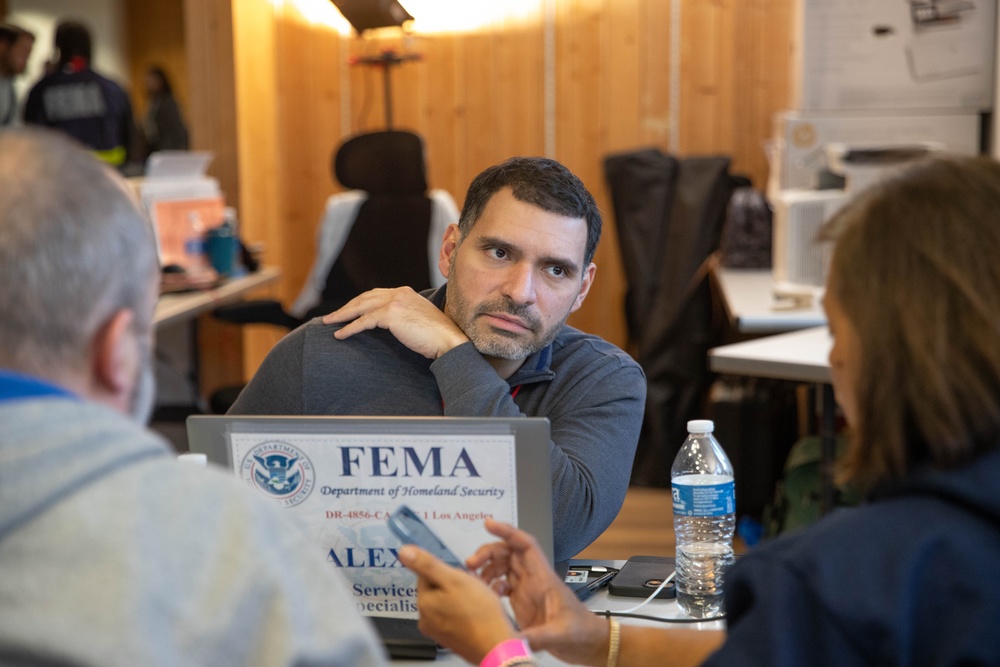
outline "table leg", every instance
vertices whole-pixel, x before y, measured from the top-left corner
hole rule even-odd
[[[202,394],[200,382],[201,378],[201,349],[199,337],[200,329],[199,317],[195,317],[189,322],[190,358],[188,369],[188,379],[190,383],[192,394],[192,404],[200,414],[210,414],[211,412],[205,399]]]

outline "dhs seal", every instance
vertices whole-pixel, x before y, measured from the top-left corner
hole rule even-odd
[[[311,462],[300,450],[286,443],[278,441],[270,441],[259,444],[248,452],[241,463],[240,474],[243,481],[256,488],[265,495],[276,500],[282,506],[290,507],[300,504],[309,496],[315,486],[315,474]]]

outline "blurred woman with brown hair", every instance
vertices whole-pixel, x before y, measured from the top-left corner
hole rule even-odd
[[[588,612],[553,574],[530,535],[493,521],[486,526],[505,541],[482,547],[467,563],[510,599],[523,635],[535,649],[546,650],[565,660],[587,664],[656,665],[684,664],[733,665],[917,665],[1000,664],[1000,423],[1000,165],[985,158],[937,158],[916,165],[860,194],[827,223],[826,234],[836,241],[824,303],[833,340],[829,358],[836,398],[854,435],[840,475],[869,493],[863,506],[836,511],[810,527],[764,543],[736,562],[726,582],[727,633],[620,626]],[[484,583],[412,547],[404,547],[399,558],[418,573],[421,628],[470,660],[481,660],[495,643],[518,636],[499,610],[499,603]]]

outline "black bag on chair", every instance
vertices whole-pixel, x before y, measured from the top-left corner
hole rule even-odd
[[[712,287],[711,269],[715,262],[732,187],[728,157],[695,157],[678,160],[651,149],[609,156],[604,163],[613,203],[621,252],[629,290],[626,303],[630,350],[647,375],[647,400],[643,427],[633,468],[633,484],[665,487],[670,485],[670,464],[687,434],[687,420],[703,417],[712,376],[707,363],[707,350],[723,342],[725,321],[717,291]]]
[[[734,190],[730,203],[721,243],[723,265],[732,268],[755,269],[772,268],[772,210],[763,193],[749,186],[748,182]]]

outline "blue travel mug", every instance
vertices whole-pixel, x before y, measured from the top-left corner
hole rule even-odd
[[[228,224],[224,224],[209,230],[206,235],[206,251],[211,265],[220,276],[229,276],[233,274],[236,246],[236,237],[234,228]]]

